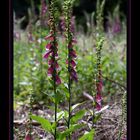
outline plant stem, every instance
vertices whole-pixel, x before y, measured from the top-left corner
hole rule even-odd
[[[69,111],[68,109],[69,114],[68,119],[68,130],[70,128],[70,124],[71,114],[71,85],[70,72],[70,67],[71,69],[70,64],[70,54],[69,56],[70,52],[69,47],[68,49],[68,86],[69,96],[68,103],[68,107]],[[69,27],[70,29],[69,22],[68,20],[68,45],[70,41],[70,32]],[[68,137],[69,139],[70,140],[70,134]],[[69,14],[69,13],[68,12],[68,14]]]
[[[123,129],[123,126],[126,121],[127,121],[126,114],[127,106],[126,108],[127,103],[126,98],[127,98],[126,94],[126,90],[123,94],[121,101],[122,111],[121,118],[120,129],[119,134],[119,138],[117,139],[121,140],[121,139],[123,132],[122,133]]]
[[[70,73],[69,73],[68,90],[69,90],[69,101],[68,101],[68,107],[69,107],[69,110],[68,111],[69,111],[69,116],[68,116],[68,129],[70,128],[70,120],[71,120],[71,79],[70,79]],[[70,140],[70,135],[68,136],[69,140]],[[69,64],[70,65],[70,64]],[[68,67],[69,67],[69,66]],[[69,69],[69,68],[68,68]]]
[[[57,92],[56,92],[56,69],[54,70],[54,74],[53,74],[53,81],[54,81],[54,94],[55,94],[55,134],[54,135],[55,140],[56,140],[57,137]],[[55,59],[55,54],[53,54],[53,56],[52,55],[53,58],[55,63],[56,62],[56,59]],[[54,42],[54,46],[55,46],[55,41],[56,41],[55,35],[54,35],[54,40],[55,40]],[[54,26],[54,31],[55,31],[55,26]],[[55,34],[55,33],[54,34]]]
[[[32,66],[30,69],[31,80],[30,78],[32,85],[32,89],[30,95],[30,106],[29,115],[33,114],[32,113],[33,99],[33,93],[35,89],[34,88],[33,77],[32,79],[33,75],[33,70],[32,70],[34,59],[33,60],[34,55],[33,57],[33,52],[31,52],[31,56],[32,60],[31,59],[32,63],[31,67]],[[29,125],[29,133],[31,137],[31,133],[33,129],[32,122],[32,120],[30,116]]]
[[[30,108],[29,115],[32,115],[32,107],[33,101],[32,92],[31,90],[30,99]],[[29,133],[31,137],[32,129],[33,129],[32,124],[32,120],[30,116],[29,123]]]
[[[68,0],[66,0],[64,4],[65,6],[64,5],[65,11],[65,22],[66,26],[65,24],[66,28],[65,26],[66,30],[66,35],[67,45],[67,49],[68,55],[67,53],[68,65],[68,90],[69,94],[68,103],[68,118],[67,125],[68,129],[70,129],[71,119],[71,103],[72,97],[71,88],[72,82],[71,75],[72,67],[70,63],[71,63],[72,57],[70,54],[71,54],[71,49],[73,49],[69,47],[72,45],[72,41],[73,35],[71,29],[71,23],[72,7],[72,1]],[[70,140],[71,138],[70,134],[65,138],[68,140],[68,139]]]
[[[40,44],[41,48],[40,46],[40,52],[41,56],[40,61],[40,73],[42,74],[42,69],[43,68],[42,63],[42,56],[43,48],[42,50],[43,41],[42,43],[43,36],[42,31],[43,27],[42,22],[43,22],[43,18],[41,14],[39,15],[41,15],[40,20],[41,18],[40,29],[41,43]],[[44,80],[42,75],[41,76],[40,81],[41,79],[40,86],[40,91],[43,90],[44,84]]]
[[[123,85],[109,78],[102,75],[103,78],[119,86],[126,90],[127,89],[126,86]]]
[[[92,130],[94,127],[94,117],[95,115],[94,116],[95,112],[94,108],[95,110],[95,105],[94,104],[95,102],[94,97],[94,93],[93,96],[92,94],[93,98],[92,105],[93,103],[92,108],[93,108],[92,111],[93,115],[92,113]],[[95,90],[96,88],[96,75],[95,77]]]
[[[69,102],[68,100],[69,104],[68,107],[69,105],[69,111],[68,124],[68,130],[70,127],[71,113],[71,84],[70,71],[71,66],[70,65],[70,58],[71,60],[70,55],[70,50],[68,47],[68,71],[69,75],[68,79],[68,83],[69,97]],[[70,35],[71,35],[70,28],[70,20],[69,18],[68,25],[68,43],[71,42],[71,38]],[[70,140],[70,134],[68,137],[69,139]],[[70,13],[67,14],[70,15]],[[69,10],[68,12],[70,12]]]
[[[56,127],[57,129],[57,104],[56,97],[57,99],[56,93],[57,95],[56,91],[56,87],[55,80],[54,81],[54,87],[55,99],[55,132],[54,136],[55,140],[56,140],[57,131]]]
[[[17,94],[21,93],[20,92],[20,65],[19,67],[20,61],[20,54],[18,54],[18,62],[17,60],[18,64],[18,69],[17,67],[18,73],[18,81],[17,90]],[[19,47],[20,47],[20,46],[19,45]]]

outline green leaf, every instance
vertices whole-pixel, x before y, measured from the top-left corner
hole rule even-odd
[[[63,134],[62,132],[57,132],[58,136],[57,134],[58,137],[56,138],[59,140],[66,140],[66,138]]]
[[[42,128],[51,133],[52,131],[52,126],[50,122],[46,119],[39,116],[31,115],[31,118],[36,121],[40,123],[41,124]]]
[[[100,113],[99,115],[95,115],[93,121],[93,123],[95,123],[100,119],[101,115]]]
[[[73,110],[78,106],[83,104],[84,103],[86,102],[81,102],[83,103],[78,103],[72,106],[72,110]]]
[[[70,95],[68,91],[65,91],[66,98],[69,99]]]
[[[66,83],[64,83],[65,88],[68,89],[68,84]]]
[[[65,116],[65,112],[63,111],[59,111],[61,112],[57,113],[57,119],[59,120],[63,117]]]
[[[47,94],[47,95],[51,101],[55,103],[55,96],[54,92],[50,93],[45,93],[43,94]]]
[[[56,127],[56,122],[53,122],[52,125],[52,134],[56,133],[54,132]]]
[[[61,133],[59,133],[59,138],[60,140],[64,140],[65,137],[69,135],[76,130],[82,127],[84,125],[82,124],[76,124],[74,125],[73,125],[68,129],[65,131]]]
[[[58,103],[62,100],[63,96],[61,93],[61,91],[57,89],[56,98],[56,102]]]
[[[18,84],[26,86],[27,85],[31,85],[31,82],[29,82],[23,81],[25,82],[21,82]]]
[[[82,118],[85,113],[85,110],[81,110],[75,114],[71,119],[71,123],[75,123],[80,119]]]
[[[57,119],[59,120],[63,117],[68,118],[68,111],[61,111],[57,113]],[[53,117],[54,119],[54,116]]]
[[[94,133],[95,135],[94,130],[93,128],[91,131],[84,134],[79,140],[95,140],[93,139],[94,137]]]
[[[70,96],[69,95],[68,88],[67,84],[64,84],[65,87],[62,89],[65,94],[65,95],[68,100]]]

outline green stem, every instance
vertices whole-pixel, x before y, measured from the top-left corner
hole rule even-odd
[[[69,102],[68,100],[69,104],[68,107],[69,105],[69,111],[68,124],[68,130],[70,128],[71,114],[71,95],[72,97],[71,90],[71,84],[70,71],[71,66],[70,65],[70,58],[71,60],[70,55],[70,50],[68,47],[68,71],[69,75],[68,79],[68,83],[69,97]],[[68,41],[71,42],[71,37],[70,34],[71,36],[70,27],[70,19],[69,17],[68,26]],[[69,140],[71,139],[71,136],[70,135],[68,136]],[[68,13],[69,15],[71,14],[69,13]],[[70,11],[69,10],[69,12],[70,12]]]
[[[69,110],[67,111],[69,111],[68,122],[68,130],[70,128],[71,114],[71,85],[70,72],[69,74],[69,78],[68,85],[69,95],[68,106]],[[70,138],[70,135],[68,136],[69,140],[70,140],[71,136]],[[69,65],[70,65],[70,64],[69,63]]]
[[[55,134],[54,135],[55,140],[56,140],[57,137],[57,92],[56,92],[56,69],[54,70],[53,80],[54,80],[54,94],[55,94]],[[53,55],[53,58],[55,63],[56,62],[56,59],[55,59],[55,54]],[[56,41],[56,38],[54,37],[54,40],[55,40],[54,42]],[[54,43],[54,45],[56,44]],[[55,27],[54,27],[55,30]],[[55,36],[55,35],[54,36]]]
[[[110,78],[106,77],[107,76],[102,75],[103,78],[119,86],[126,90],[127,89],[126,86],[125,86],[120,83],[115,81]]]
[[[66,7],[65,11],[65,15],[66,31],[67,45],[67,49],[68,55],[67,53],[68,61],[68,90],[69,94],[68,103],[68,118],[67,125],[68,129],[70,128],[71,118],[71,98],[72,100],[71,85],[72,83],[70,75],[71,68],[70,63],[71,58],[70,53],[70,48],[68,47],[72,40],[72,35],[70,29],[71,12],[72,8],[71,10],[71,1],[65,1],[65,9]],[[70,140],[71,138],[70,134],[65,138],[68,140],[68,139]]]
[[[42,25],[42,21],[43,19],[42,14],[40,19],[41,19],[40,32],[41,38],[41,42],[40,46],[41,44],[40,51],[41,56],[40,61],[40,73],[42,74],[42,69],[43,69],[42,66],[43,68],[42,63],[42,51],[43,53],[42,44],[43,46],[42,42],[43,44],[42,40],[43,36],[42,31],[43,26]],[[40,90],[43,90],[44,80],[42,75],[41,74],[41,78],[39,79],[41,79],[40,86]]]
[[[68,117],[67,126],[69,130],[70,127],[71,113],[71,82],[69,68],[70,68],[70,64],[68,61],[68,74],[69,72],[68,81],[68,89],[69,93],[68,106]],[[67,138],[67,140],[69,139],[70,140],[70,134]]]
[[[31,90],[30,99],[30,110],[29,115],[32,115],[32,105],[33,101],[32,92]],[[32,129],[33,129],[32,124],[32,118],[30,116],[29,123],[30,121],[29,126],[29,133],[31,137]]]
[[[57,102],[56,97],[57,99],[56,93],[57,95],[56,91],[56,87],[55,80],[54,81],[54,87],[55,99],[55,132],[54,136],[55,140],[56,140],[57,136]]]
[[[54,36],[53,46],[54,46],[53,48],[54,50],[53,49],[54,53],[52,57],[55,64],[56,61],[55,54],[57,52],[56,43],[56,29],[55,20],[56,22],[55,16],[55,12],[54,8],[55,8],[54,4],[54,0],[53,2],[52,0],[50,5],[51,11],[53,13],[50,13],[52,17],[52,23],[53,23],[51,27],[52,31],[54,31],[53,38]],[[53,75],[54,87],[55,101],[55,126],[54,139],[56,140],[57,138],[57,99],[56,84],[56,69],[55,67]]]
[[[18,83],[17,90],[17,94],[20,94],[20,83],[19,85],[20,81],[20,65],[19,67],[20,61],[20,54],[18,54]]]
[[[33,103],[33,99],[34,85],[33,80],[32,76],[33,77],[32,73],[33,73],[32,67],[34,66],[32,65],[30,66],[32,66],[30,70],[31,78],[30,80],[31,80],[32,85],[32,89],[30,95],[30,109],[29,114],[32,115],[32,110]],[[33,129],[31,116],[30,118],[29,123],[29,133],[31,137],[31,133]],[[30,61],[32,61],[32,64],[34,60],[33,58],[33,52],[31,52],[31,57],[33,60]]]
[[[68,125],[67,123],[68,126],[68,130],[70,127],[71,113],[71,84],[70,71],[71,66],[70,65],[70,50],[68,47],[68,90],[69,94],[68,105],[68,114],[69,112],[68,119]],[[67,30],[68,36],[68,45],[70,41],[70,28],[69,24],[70,24],[68,20],[68,32]],[[70,134],[68,137],[69,139],[70,140]]]
[[[95,107],[94,102],[95,104],[94,93],[93,95],[93,100],[92,104],[93,102],[92,108],[93,106],[92,113],[93,113],[92,116],[92,130],[94,127],[94,119],[95,115],[94,117],[95,112],[94,109]],[[96,88],[96,74],[95,76],[95,90]]]

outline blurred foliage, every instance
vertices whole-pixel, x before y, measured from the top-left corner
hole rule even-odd
[[[52,91],[53,88],[51,87],[50,80],[47,75],[47,70],[48,66],[46,61],[41,59],[45,52],[45,48],[46,42],[42,40],[42,44],[38,43],[28,44],[26,40],[26,34],[23,34],[22,40],[18,41],[14,41],[14,91],[15,99],[20,101],[24,101],[29,99],[31,91],[35,102],[43,101],[49,103],[54,95]],[[95,43],[92,36],[87,36],[83,34],[79,34],[77,37],[78,43],[76,47],[77,55],[78,55],[77,62],[78,83],[73,83],[72,94],[73,92],[73,102],[79,102],[85,100],[82,92],[86,92],[92,95],[92,92],[96,92],[95,87],[94,81],[95,77],[96,55],[94,43]],[[108,34],[106,34],[105,42],[103,47],[102,54],[102,72],[104,76],[114,81],[126,86],[126,38],[125,34],[117,35],[111,38],[108,37]],[[60,102],[64,103],[63,102],[67,97],[67,84],[66,86],[67,80],[67,69],[65,64],[66,56],[66,49],[62,39],[59,39],[59,62],[61,69],[60,76],[62,80],[62,84],[59,87],[58,91],[61,96]],[[121,87],[117,84],[110,81],[106,79],[103,79],[103,95],[106,96],[110,96],[110,97],[114,94],[119,93]],[[41,62],[42,64],[42,70],[40,71]],[[40,53],[41,46],[43,51]],[[44,31],[45,36],[46,31]],[[38,40],[39,41],[40,37]]]
[[[24,0],[20,1],[18,0],[14,0],[13,7],[13,9],[15,13],[17,19],[24,17],[26,18],[22,21],[21,26],[22,29],[25,29],[28,23],[29,23],[28,10],[30,7],[36,18],[35,23],[39,18],[39,9],[41,2],[41,0]],[[90,14],[96,11],[96,6],[97,0],[93,1],[94,0],[73,0],[73,14],[76,18],[76,22],[78,26],[79,24],[83,26],[85,31],[87,30],[86,25],[86,18],[84,15],[85,11],[88,14]],[[113,13],[114,10],[117,5],[119,5],[120,9],[120,17],[121,21],[125,19],[127,12],[127,1],[125,0],[113,0],[115,1],[110,0],[106,0],[105,4],[104,15],[104,23],[105,25],[108,20],[107,18],[109,14],[109,13]],[[57,2],[57,3],[60,14],[61,14],[63,10],[62,9],[63,1],[65,0],[60,0],[55,2]],[[47,5],[49,2],[49,0],[46,0]]]
[[[15,101],[28,101],[31,93],[34,98],[34,102],[44,101],[51,104],[54,94],[52,91],[51,81],[47,75],[47,70],[48,66],[47,61],[43,59],[43,55],[45,52],[45,47],[47,43],[43,38],[48,34],[49,30],[49,26],[43,27],[40,26],[40,22],[35,24],[32,20],[34,13],[30,12],[32,14],[28,18],[30,19],[30,23],[25,31],[20,31],[19,26],[22,20],[18,20],[14,19],[15,38],[14,41],[14,91]],[[126,25],[125,21],[120,21],[120,12],[118,4],[113,10],[114,11],[107,16],[109,24],[107,27],[108,28],[107,32],[101,31],[105,38],[104,44],[102,50],[102,56],[101,60],[102,64],[103,82],[103,95],[106,96],[109,102],[113,95],[122,91],[120,90],[126,86]],[[79,25],[80,24],[75,24],[76,31],[75,34],[78,42],[75,48],[78,56],[76,61],[77,63],[78,83],[73,83],[72,93],[73,95],[73,103],[78,101],[79,102],[85,100],[85,97],[83,96],[83,92],[87,92],[91,95],[96,92],[95,89],[96,50],[95,46],[96,42],[96,34],[97,36],[96,28],[96,24],[93,19],[96,19],[96,12],[91,11],[93,13],[84,12],[84,18],[86,19],[84,22],[87,30],[86,34],[84,31],[84,27]],[[60,76],[62,80],[62,84],[60,85],[58,90],[59,94],[59,102],[63,104],[66,98],[68,98],[67,81],[67,70],[66,66],[67,50],[62,34],[59,34],[58,40],[59,40],[58,48],[59,58],[59,64],[61,68],[60,72]],[[84,2],[84,0],[80,1],[76,0],[74,2],[74,7],[77,7],[83,2],[86,7],[90,2],[86,1],[87,5]],[[30,43],[28,35],[29,37],[30,25],[32,26],[32,31],[31,31],[33,39]],[[113,29],[119,26],[122,27],[117,30]],[[59,14],[58,12],[58,17],[62,15],[61,10]],[[16,37],[17,32],[20,36],[20,38]],[[118,16],[119,22],[115,21]],[[106,0],[106,3],[109,3],[108,0]],[[63,3],[59,1],[61,5]],[[48,16],[48,13],[45,14]]]

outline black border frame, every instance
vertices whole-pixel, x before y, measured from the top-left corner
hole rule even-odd
[[[127,139],[130,140],[131,140],[131,0],[128,0],[127,5]]]
[[[1,22],[0,29],[0,65],[0,78],[1,82],[0,87],[0,127],[0,140],[13,140],[13,94],[12,90],[13,84],[13,54],[13,15],[12,0],[8,0],[10,1],[3,1],[1,2],[0,15],[0,20],[1,18],[0,24]]]

